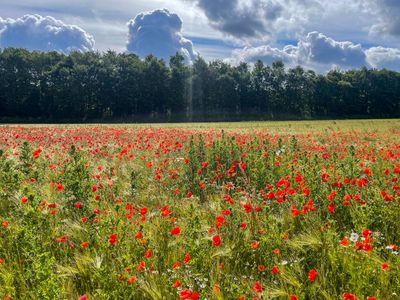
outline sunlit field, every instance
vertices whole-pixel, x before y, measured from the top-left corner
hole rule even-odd
[[[400,261],[398,253],[400,244],[400,120],[354,120],[337,121],[270,122],[114,125],[20,125],[0,126],[0,299],[333,299],[400,299]]]

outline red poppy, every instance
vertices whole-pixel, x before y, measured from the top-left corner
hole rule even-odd
[[[131,276],[131,277],[127,279],[127,283],[130,284],[131,284],[137,280],[137,277],[135,276]]]
[[[343,295],[343,300],[358,300],[358,298],[354,295],[350,293],[345,292]]]
[[[259,241],[253,241],[251,245],[251,248],[255,250],[256,249],[259,247],[260,243]]]
[[[185,289],[180,292],[180,300],[184,300],[188,299],[193,300],[197,300],[199,295],[199,293],[197,291],[191,292],[187,289]]]
[[[389,269],[390,267],[390,265],[389,264],[385,262],[386,263],[382,263],[381,265],[381,269],[385,271]]]
[[[145,267],[145,262],[143,261],[141,262],[140,262],[136,268],[138,271],[143,270]]]
[[[346,239],[341,240],[340,244],[345,247],[349,245],[349,241],[345,238]]]
[[[332,214],[335,212],[334,205],[333,201],[332,204],[331,202],[328,206],[328,211]]]
[[[186,265],[190,260],[190,258],[191,258],[189,253],[186,253],[184,258],[183,261]]]
[[[179,235],[181,232],[180,227],[173,227],[175,228],[171,229],[171,235]]]
[[[257,293],[261,293],[262,291],[262,286],[258,281],[256,282],[255,283],[253,287],[253,291]]]
[[[117,244],[118,240],[117,242],[117,235],[114,233],[110,235],[109,238],[109,242],[112,246],[113,245]]]
[[[173,288],[177,288],[181,286],[181,284],[180,280],[177,279],[173,285]]]
[[[309,272],[308,277],[309,281],[311,282],[315,281],[316,278],[318,273],[313,269],[312,268]]]
[[[151,249],[150,249],[146,250],[146,251],[144,255],[144,257],[148,259],[152,257],[152,253]]]
[[[273,266],[275,267],[272,267],[271,272],[273,274],[279,274],[280,272],[279,268],[277,266]]]
[[[214,237],[213,235],[212,241],[212,245],[215,246],[220,246],[221,244],[221,240],[220,235],[215,235]]]
[[[58,191],[60,191],[60,192],[64,190],[64,189],[63,185],[59,182],[56,183]]]

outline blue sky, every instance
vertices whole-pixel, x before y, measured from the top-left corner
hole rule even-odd
[[[337,67],[344,69],[363,66],[380,68],[384,67],[400,71],[400,1],[396,0],[196,0],[115,0],[111,1],[99,0],[2,0],[0,14],[0,48],[11,46],[24,47],[31,50],[55,50],[63,52],[97,50],[103,51],[110,49],[120,52],[129,51],[145,56],[149,51],[167,60],[172,52],[178,51],[185,55],[186,61],[192,62],[199,54],[207,60],[222,59],[235,64],[244,61],[251,63],[259,59],[267,63],[280,58],[289,66],[300,65],[321,72]]]

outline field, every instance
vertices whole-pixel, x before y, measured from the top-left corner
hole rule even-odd
[[[64,125],[1,126],[0,134],[0,299],[309,299],[400,299],[400,261],[398,253],[400,244],[400,120],[355,120],[351,121],[315,121],[303,122],[110,125]]]

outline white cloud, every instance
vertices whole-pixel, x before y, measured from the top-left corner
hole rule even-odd
[[[301,62],[306,62],[330,66],[335,65],[341,66],[345,68],[359,67],[366,64],[365,54],[360,44],[355,44],[348,41],[336,41],[329,37],[328,37],[321,33],[317,32],[310,32],[305,38],[300,40],[297,47],[298,49],[298,57]]]
[[[93,50],[94,44],[94,38],[80,27],[66,24],[61,21],[49,16],[45,17],[38,15],[26,15],[21,18],[13,19],[9,18],[5,19],[0,18],[0,48],[13,47],[25,48],[29,50],[33,50],[48,51],[53,50],[66,53],[73,51],[86,51]]]
[[[279,60],[283,61],[286,65],[291,66],[297,64],[297,48],[292,46],[287,46],[282,49],[274,48],[268,45],[256,47],[246,47],[242,49],[237,49],[233,51],[230,59],[226,61],[236,64],[243,61],[246,62],[253,63],[260,60],[267,64],[271,64],[276,61]]]
[[[136,16],[134,20],[129,21],[128,25],[129,29],[127,48],[128,51],[136,53],[142,58],[147,55],[152,54],[167,61],[168,63],[170,56],[171,56],[178,52],[184,56],[186,62],[190,63],[196,58],[197,54],[193,49],[193,45],[191,41],[183,37],[182,32],[182,21],[177,14],[170,13],[167,9],[162,10],[157,10],[147,13],[142,13]]]
[[[229,61],[236,63],[241,61],[254,62],[259,59],[268,64],[281,59],[288,67],[292,67],[296,65],[301,65],[305,67],[313,69],[319,72],[325,72],[335,67],[339,67],[345,69],[356,68],[369,65],[366,59],[366,55],[361,45],[346,41],[340,42],[326,36],[321,33],[315,32],[311,32],[299,40],[296,46],[288,45],[280,49],[272,47],[268,45],[256,47],[247,47],[243,49],[233,51],[232,56]]]
[[[373,47],[366,50],[367,61],[375,68],[380,68],[378,69],[384,68],[393,70],[400,71],[400,49],[391,48],[377,47]]]

